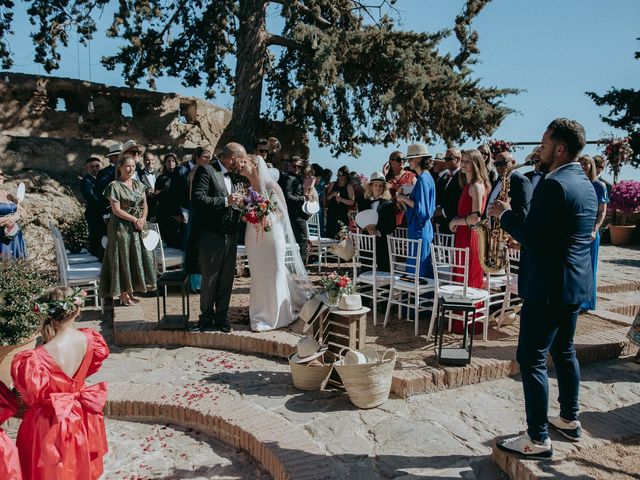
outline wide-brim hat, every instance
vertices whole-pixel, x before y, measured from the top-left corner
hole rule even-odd
[[[320,206],[318,202],[314,201],[307,201],[303,203],[302,208],[303,212],[311,215],[316,213],[320,211]]]
[[[139,144],[134,140],[129,140],[122,144],[122,150],[119,155],[121,158],[128,150],[137,149],[140,153],[140,155],[144,154],[145,150],[145,147]]]
[[[299,363],[306,363],[323,355],[328,350],[328,346],[319,344],[313,337],[307,337],[309,336],[300,338],[297,344],[297,352],[290,357],[292,362]]]
[[[322,300],[319,296],[314,296],[309,299],[304,303],[299,312],[298,317],[306,323],[307,325],[313,323],[317,317],[327,310],[327,306]]]
[[[418,157],[423,157],[429,155],[426,145],[422,144],[410,144],[407,149],[407,153],[405,156],[406,159]]]
[[[110,146],[109,149],[107,156],[109,156],[118,155],[121,151],[122,153],[122,144],[120,143],[115,143]]]
[[[444,154],[442,153],[436,153],[435,158],[434,156],[434,161],[440,161],[444,162]]]
[[[368,209],[359,212],[355,218],[356,223],[360,228],[364,228],[370,225],[377,225],[379,217],[378,212],[372,209]]]

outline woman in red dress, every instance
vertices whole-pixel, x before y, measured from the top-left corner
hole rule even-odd
[[[458,216],[451,220],[449,226],[451,231],[455,233],[455,240],[454,247],[459,248],[469,248],[468,271],[468,287],[477,288],[482,288],[484,273],[480,263],[477,232],[470,228],[480,222],[490,188],[490,183],[483,156],[479,151],[474,149],[465,151],[462,155],[460,180],[463,184],[463,189],[458,204]],[[462,321],[453,321],[452,330],[456,333],[462,333]],[[478,323],[476,327],[476,333],[482,331],[482,324]],[[455,280],[462,280],[458,276]]]
[[[18,455],[18,451],[14,443],[0,427],[0,479],[5,480],[22,480],[20,464]],[[18,406],[17,398],[6,386],[3,382],[0,382],[0,425],[5,421],[16,413]]]
[[[45,344],[33,350],[17,354],[12,363],[11,372],[15,386],[28,407],[18,433],[17,443],[24,480],[94,480],[99,478],[103,471],[103,457],[107,450],[103,411],[107,396],[106,384],[102,382],[91,386],[85,386],[85,379],[97,371],[110,352],[101,334],[91,329],[75,329],[75,321],[80,313],[80,307],[84,301],[85,292],[65,287],[56,287],[48,290],[34,309],[47,315],[42,328],[42,334]]]
[[[406,226],[406,222],[403,207],[397,202],[396,197],[398,193],[404,194],[408,196],[408,192],[402,190],[404,185],[415,185],[416,181],[416,174],[409,170],[404,170],[405,155],[400,151],[395,151],[390,154],[388,165],[388,170],[386,173],[386,180],[389,184],[389,190],[392,200],[395,204],[396,218],[396,226]]]

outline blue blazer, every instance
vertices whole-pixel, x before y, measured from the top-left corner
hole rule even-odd
[[[594,287],[590,255],[591,235],[595,222],[597,210],[597,199],[591,183],[584,173],[579,163],[575,162],[549,174],[538,185],[533,195],[529,212],[526,218],[507,210],[502,216],[500,225],[522,245],[518,287],[520,296],[525,300],[550,303],[579,304],[591,298]]]

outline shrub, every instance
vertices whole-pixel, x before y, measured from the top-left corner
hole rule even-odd
[[[22,343],[27,340],[39,329],[41,317],[33,311],[35,299],[43,293],[45,289],[55,284],[54,276],[50,273],[36,267],[34,263],[28,260],[10,260],[0,256],[0,346],[14,345]]]
[[[63,224],[60,229],[66,248],[72,253],[80,253],[82,249],[88,247],[88,228],[84,216],[80,214]]]

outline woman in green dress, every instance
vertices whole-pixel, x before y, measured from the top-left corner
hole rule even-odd
[[[116,179],[105,188],[104,195],[110,202],[112,213],[108,227],[108,241],[102,267],[99,290],[101,298],[110,297],[115,299],[119,297],[122,305],[131,305],[140,301],[132,292],[148,292],[156,289],[156,272],[153,254],[144,247],[142,240],[147,231],[146,220],[148,212],[145,195],[145,185],[133,177],[136,169],[134,156],[136,152],[128,152],[119,159],[117,166]]]

